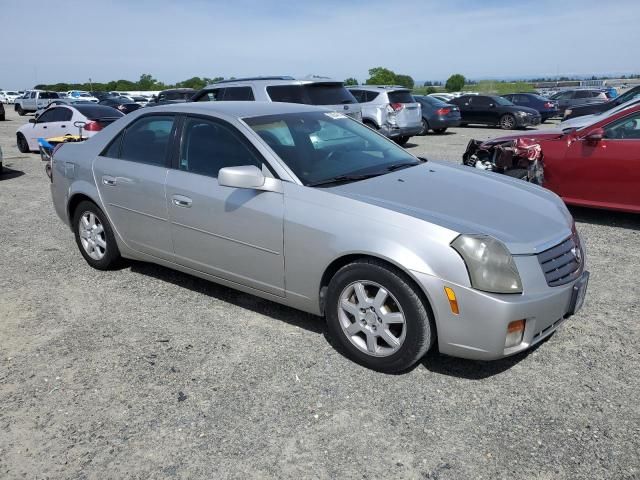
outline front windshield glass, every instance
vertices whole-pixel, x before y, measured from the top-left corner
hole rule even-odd
[[[330,185],[384,174],[397,169],[418,165],[420,161],[395,144],[358,122],[336,112],[308,112],[302,113],[274,115],[248,118],[244,120],[271,148],[305,185]]]

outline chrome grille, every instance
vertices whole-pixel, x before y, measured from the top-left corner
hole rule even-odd
[[[575,232],[572,236],[558,245],[538,254],[538,259],[543,271],[548,285],[552,287],[563,285],[572,281],[578,277],[581,273],[583,268],[583,253],[580,244],[579,238]]]

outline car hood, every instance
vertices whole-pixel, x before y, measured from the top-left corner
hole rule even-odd
[[[365,180],[329,188],[332,193],[381,207],[444,227],[459,233],[478,234],[488,234],[504,242],[512,254],[535,254],[559,243],[571,234],[572,219],[560,198],[548,190],[509,177],[468,167],[429,161],[425,164]]]
[[[525,131],[518,133],[511,134],[491,139],[486,141],[485,144],[493,144],[521,138],[524,139],[529,139],[538,142],[546,140],[554,140],[563,136],[564,134],[561,128],[557,127],[556,128],[532,131]]]

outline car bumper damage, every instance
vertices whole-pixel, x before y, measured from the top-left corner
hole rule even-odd
[[[526,180],[539,185],[544,185],[544,156],[540,144],[526,139],[519,139],[488,143],[472,139],[468,144],[463,157],[463,164],[475,168],[501,173],[506,173],[510,171],[523,169],[527,171]]]

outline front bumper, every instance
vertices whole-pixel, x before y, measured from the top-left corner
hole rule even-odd
[[[519,127],[535,126],[541,124],[541,116],[524,116],[515,115],[516,121],[516,126]]]
[[[571,308],[574,295],[574,285],[581,281],[582,276],[567,284],[556,287],[537,288],[535,292],[514,295],[504,294],[492,294],[444,281],[436,277],[416,272],[412,272],[427,294],[434,312],[437,330],[439,351],[446,355],[476,360],[496,360],[524,351],[543,340],[557,330],[571,314]],[[504,348],[508,323],[521,319],[526,320],[522,342],[512,348]],[[458,315],[452,313],[448,300],[444,292],[444,286],[454,290],[460,311]]]
[[[422,125],[413,126],[409,127],[399,127],[387,124],[382,126],[379,131],[384,135],[389,138],[396,138],[405,136],[409,137],[417,135],[422,132]]]

